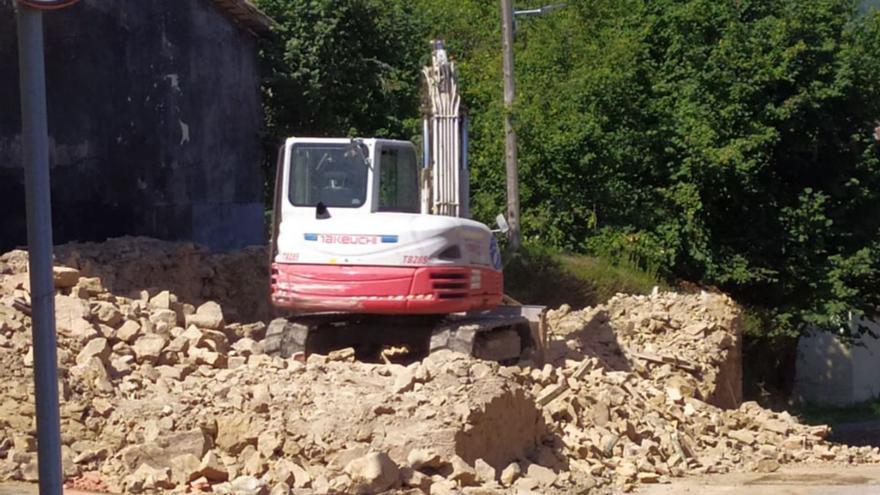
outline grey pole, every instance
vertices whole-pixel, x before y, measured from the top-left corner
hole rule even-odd
[[[520,208],[518,187],[517,144],[516,134],[513,124],[513,105],[515,93],[514,72],[514,14],[512,0],[501,0],[502,34],[504,91],[504,104],[505,108],[504,127],[505,136],[507,192],[507,219],[510,229],[508,234],[510,243],[510,251],[514,252],[520,247]]]
[[[63,489],[57,367],[54,298],[51,207],[48,153],[48,142],[42,12],[17,3],[22,130],[22,144],[25,175],[27,223],[31,296],[35,391],[40,495],[61,495]]]

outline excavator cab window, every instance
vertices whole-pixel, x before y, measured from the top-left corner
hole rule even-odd
[[[394,212],[419,213],[420,209],[417,160],[414,152],[410,147],[400,146],[392,146],[388,147],[382,146],[380,160],[379,211]]]
[[[300,143],[293,146],[291,162],[289,196],[293,206],[313,207],[321,203],[328,207],[337,207],[358,208],[365,203],[369,171],[368,167],[361,156],[348,144],[332,144]]]

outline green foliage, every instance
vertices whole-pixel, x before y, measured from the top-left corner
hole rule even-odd
[[[268,129],[275,139],[297,134],[338,136],[343,135],[375,135],[407,138],[414,133],[411,121],[418,118],[418,102],[421,63],[427,50],[417,16],[406,1],[364,0],[257,0],[256,4],[279,24],[273,35],[263,46],[262,55],[266,72],[264,87]]]
[[[850,314],[876,314],[880,301],[880,214],[880,153],[871,133],[880,119],[880,17],[860,14],[854,1],[840,0],[797,1],[793,0],[580,0],[551,15],[518,21],[516,123],[519,139],[523,231],[530,241],[595,254],[658,271],[661,275],[719,287],[751,307],[773,334],[796,334],[809,324],[831,329],[845,326]],[[498,13],[475,2],[461,2],[471,21],[465,25],[441,0],[419,0],[420,7],[432,12],[436,34],[450,33],[450,44],[464,60],[466,100],[474,120],[473,153],[475,212],[487,221],[504,206],[503,151]]]
[[[519,301],[556,307],[566,303],[577,308],[603,303],[617,293],[649,294],[655,286],[665,287],[656,274],[627,262],[616,262],[608,258],[581,255],[563,254],[552,248],[526,243],[505,267],[505,291]]]
[[[816,425],[822,425],[826,424],[832,426],[845,423],[880,420],[880,400],[874,400],[855,404],[844,407],[836,407],[813,404],[804,404],[799,406],[797,412],[797,416],[807,424]]]

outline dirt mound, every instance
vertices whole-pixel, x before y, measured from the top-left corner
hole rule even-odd
[[[62,401],[64,475],[76,486],[101,486],[129,493],[210,490],[216,493],[423,493],[561,493],[633,488],[637,483],[654,483],[689,474],[743,469],[773,471],[786,462],[878,462],[880,450],[828,444],[826,427],[805,427],[788,415],[769,412],[752,403],[739,405],[739,310],[728,297],[710,294],[615,297],[606,305],[575,312],[566,307],[550,313],[551,338],[546,366],[500,366],[445,351],[409,365],[355,363],[352,348],[309,357],[306,363],[265,355],[261,346],[265,323],[235,323],[224,305],[205,299],[210,294],[246,289],[224,280],[255,265],[256,252],[209,255],[200,249],[156,244],[159,254],[147,252],[153,240],[123,240],[107,243],[121,252],[106,258],[111,269],[97,264],[109,247],[82,245],[60,256],[91,274],[106,272],[111,279],[84,276],[77,268],[56,267],[55,277]],[[0,479],[36,480],[29,307],[24,253],[12,252],[0,258]],[[182,287],[188,297],[179,297],[165,286]],[[225,258],[234,268],[221,266]]]

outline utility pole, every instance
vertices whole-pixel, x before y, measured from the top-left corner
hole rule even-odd
[[[55,9],[72,5],[77,0],[19,0],[16,5],[19,63],[22,134],[22,156],[24,165],[32,322],[33,367],[35,391],[39,487],[41,495],[61,495],[63,488],[57,362],[57,345],[55,319],[53,269],[53,252],[46,94],[43,34],[43,9]]]
[[[514,253],[520,246],[520,208],[518,187],[517,142],[515,130],[513,126],[513,106],[515,95],[514,68],[514,13],[512,0],[501,0],[503,64],[504,94],[504,117],[505,151],[507,197],[507,218],[510,229],[508,234],[510,245],[510,250]]]

